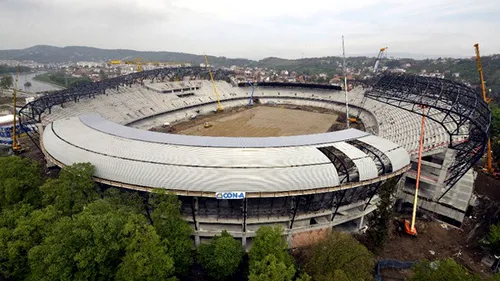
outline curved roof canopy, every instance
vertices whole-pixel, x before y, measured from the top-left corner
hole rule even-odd
[[[251,193],[274,193],[306,192],[314,193],[319,189],[357,186],[380,180],[391,174],[404,172],[408,167],[410,161],[408,153],[402,148],[388,140],[353,129],[321,134],[266,138],[240,138],[192,136],[167,134],[140,130],[120,125],[106,120],[97,114],[90,114],[55,121],[45,128],[42,145],[44,153],[60,166],[81,162],[91,162],[96,168],[95,176],[103,181],[113,185],[143,188],[162,188],[179,193],[194,192],[206,193],[240,191]]]

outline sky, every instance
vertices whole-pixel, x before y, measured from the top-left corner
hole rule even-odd
[[[278,0],[130,0],[0,0],[0,49],[16,49],[39,45],[72,46],[88,46],[112,49],[116,48],[155,51],[170,51],[256,59],[274,56],[286,58],[337,56],[342,54],[341,37],[345,36],[346,55],[376,55],[381,47],[388,47],[388,56],[395,55],[469,57],[474,55],[473,43],[479,42],[482,55],[500,53],[500,37],[497,32],[500,27],[500,0],[345,0],[341,1],[333,0],[282,1]]]

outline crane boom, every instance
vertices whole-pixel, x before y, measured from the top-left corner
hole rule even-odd
[[[206,66],[209,72],[210,77],[213,88],[216,96],[218,105],[217,107],[217,111],[223,111],[222,105],[221,104],[219,95],[213,77],[213,75],[209,67],[208,59],[205,53],[204,55],[206,63]]]
[[[383,58],[388,47],[382,47],[384,48],[380,48],[375,64],[373,73],[377,73],[378,71],[380,62]]]
[[[484,79],[481,60],[480,56],[479,45],[477,42],[476,44],[474,44],[477,62],[477,66],[480,79],[482,95],[484,101],[488,104],[490,103],[492,99],[487,97],[487,93]],[[491,149],[491,140],[492,139],[488,138],[487,151],[487,161],[485,169],[487,173],[494,174],[494,172]]]

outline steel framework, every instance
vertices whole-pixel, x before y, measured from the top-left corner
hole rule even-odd
[[[21,126],[25,126],[32,124],[40,123],[42,114],[46,111],[51,112],[51,108],[56,105],[64,106],[65,102],[77,102],[83,98],[92,98],[98,95],[104,95],[108,89],[116,89],[138,83],[142,84],[144,80],[156,81],[158,82],[180,80],[187,76],[199,79],[209,79],[209,69],[205,67],[180,67],[176,68],[166,68],[156,69],[134,73],[104,80],[99,82],[85,84],[54,92],[42,92],[42,96],[31,102],[26,104],[19,112]],[[215,80],[224,80],[229,77],[230,71],[220,69],[216,69],[212,71]],[[39,134],[35,131],[30,131],[28,135],[35,145],[39,146],[34,135]]]
[[[426,117],[442,125],[449,135],[449,147],[456,151],[455,160],[450,166],[445,180],[446,190],[439,196],[438,201],[442,198],[475,163],[481,158],[485,151],[491,123],[491,114],[487,104],[483,100],[479,93],[464,85],[451,80],[407,74],[398,74],[384,73],[376,76],[365,84],[368,88],[365,93],[366,97],[421,115],[422,113],[420,106],[425,106],[429,108]]]
[[[195,197],[180,196],[182,213],[187,217],[192,217],[193,222],[197,222],[201,218],[210,218],[217,222],[224,223],[224,220],[243,221],[243,227],[246,227],[246,219],[250,218],[264,221],[271,218],[281,218],[289,220],[289,229],[292,230],[297,216],[314,214],[323,215],[329,214],[329,221],[333,221],[338,214],[340,207],[355,203],[360,203],[360,207],[364,210],[369,206],[372,199],[377,193],[384,181],[349,189],[345,189],[332,192],[284,197],[277,197],[247,198],[243,200],[219,200],[214,198],[204,197]]]
[[[487,140],[490,128],[491,116],[490,110],[479,94],[465,85],[444,79],[405,74],[393,74],[383,73],[376,76],[371,80],[363,83],[368,89],[365,94],[364,98],[370,98],[420,115],[419,104],[428,107],[428,118],[441,124],[449,135],[449,147],[456,151],[455,160],[450,167],[445,181],[446,191],[439,197],[438,201],[442,198],[485,152]],[[204,67],[181,67],[179,68],[164,68],[134,73],[105,80],[100,82],[81,85],[55,92],[43,93],[41,97],[25,105],[20,111],[20,120],[21,126],[25,126],[40,123],[42,114],[47,111],[50,113],[52,107],[56,105],[64,106],[65,102],[77,102],[83,98],[91,98],[97,95],[104,95],[108,89],[117,89],[148,80],[152,81],[179,80],[187,76],[199,79],[209,79],[209,70]],[[301,87],[330,90],[339,90],[339,86],[292,83],[261,83],[260,86]],[[228,80],[232,72],[220,69],[213,69],[214,80]],[[37,132],[33,131],[27,134],[33,141],[38,147],[38,143],[35,139]],[[345,176],[350,176],[349,167],[345,166]],[[379,169],[386,170],[384,166],[380,165]],[[381,164],[386,161],[379,159]]]

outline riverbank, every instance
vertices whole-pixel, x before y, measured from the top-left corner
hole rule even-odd
[[[45,71],[33,71],[35,72],[24,73],[20,73],[18,79],[18,87],[19,93],[24,92],[28,95],[32,95],[38,92],[55,91],[65,89],[62,86],[52,83],[41,81],[34,80],[34,76],[35,77],[41,74],[48,73]],[[28,82],[32,85],[28,87],[23,86]],[[15,80],[16,73],[11,73]]]
[[[57,82],[52,80],[51,77],[52,74],[48,72],[40,74],[39,74],[33,77],[32,79],[39,82],[49,84],[53,86],[55,86],[61,89],[65,89],[66,88],[64,84],[57,83]]]
[[[85,76],[77,77],[73,77],[69,76],[69,77],[63,73],[59,72],[48,72],[50,73],[46,73],[39,75],[38,75],[33,78],[34,80],[59,86],[59,87],[68,88],[79,85],[89,83],[93,82],[92,81],[91,79]]]

